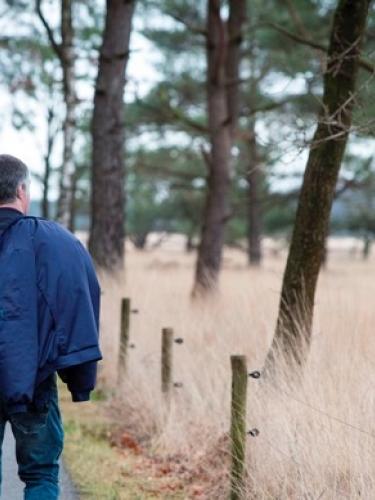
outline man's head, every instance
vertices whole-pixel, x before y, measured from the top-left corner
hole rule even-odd
[[[0,155],[0,207],[8,207],[20,210],[23,214],[27,214],[30,202],[29,187],[29,173],[28,169],[24,163],[18,159],[12,156],[3,154],[4,155]]]

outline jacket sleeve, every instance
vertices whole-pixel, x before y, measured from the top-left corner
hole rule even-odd
[[[79,241],[75,239],[70,263],[66,262],[66,266],[70,266],[71,279],[65,275],[61,276],[58,283],[57,316],[62,332],[61,351],[71,366],[89,361],[98,361],[102,359],[99,343],[100,315],[100,299],[101,291],[92,260],[88,252]],[[62,296],[64,288],[67,295],[71,294],[71,299],[67,300],[66,295]]]
[[[102,355],[99,344],[100,287],[92,260],[90,255],[79,240],[65,229],[55,223],[41,221],[36,236],[38,261],[37,266],[39,274],[38,284],[44,294],[53,318],[54,330],[51,334],[55,339],[51,346],[51,350],[47,356],[47,364],[54,367],[62,380],[66,382],[72,393],[72,399],[81,398],[88,398],[89,392],[95,387],[96,379],[97,362],[102,359]]]
[[[90,392],[95,388],[97,375],[97,364],[98,360],[93,360],[74,365],[58,370],[59,377],[67,384],[67,387],[71,394],[73,402],[80,402],[90,400]],[[99,328],[100,294],[101,292],[92,261],[88,253],[81,243],[77,241],[77,249],[81,259],[82,265],[87,282],[88,292],[86,295],[90,303],[88,307],[93,310],[94,320],[92,327],[96,331],[94,335],[99,336]]]
[[[2,255],[0,298],[0,392],[7,405],[8,413],[27,412],[28,404],[32,401],[38,366],[38,335],[36,274],[35,261],[33,252],[24,248],[14,248],[6,250],[6,255]]]

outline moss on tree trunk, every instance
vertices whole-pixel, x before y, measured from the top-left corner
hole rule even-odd
[[[299,364],[303,364],[311,338],[315,293],[320,268],[324,253],[325,241],[336,184],[348,137],[352,121],[352,110],[355,103],[355,88],[359,66],[361,44],[366,25],[370,0],[339,0],[332,27],[327,64],[324,80],[324,95],[317,128],[312,142],[302,185],[288,259],[284,275],[276,330],[272,345],[266,361],[266,368],[273,364],[278,350],[291,357]]]

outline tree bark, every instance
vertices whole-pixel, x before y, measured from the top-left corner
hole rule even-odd
[[[50,162],[50,157],[46,155],[45,158],[44,164],[43,187],[43,191],[41,203],[41,211],[42,217],[48,219],[49,217],[49,182],[51,169]]]
[[[42,180],[43,184],[43,191],[41,203],[41,211],[42,217],[48,219],[50,214],[49,213],[49,187],[51,171],[51,156],[56,136],[56,133],[53,129],[54,115],[54,111],[53,106],[49,106],[47,112],[47,137],[46,152],[44,156],[44,171]]]
[[[189,233],[186,235],[186,239],[185,248],[186,253],[191,253],[195,248],[195,246],[193,240],[193,234]]]
[[[261,188],[261,173],[259,169],[259,161],[255,129],[255,117],[251,120],[250,129],[250,136],[248,145],[249,157],[249,166],[247,174],[248,190],[248,215],[247,219],[248,227],[248,261],[250,266],[259,266],[262,258],[261,238],[262,228],[262,216],[259,196],[259,192]]]
[[[77,98],[76,98],[74,65],[75,57],[73,41],[74,39],[74,32],[72,20],[72,0],[61,0],[61,23],[60,27],[61,39],[61,43],[57,43],[52,30],[43,14],[41,7],[42,0],[36,0],[36,7],[37,13],[46,31],[49,41],[59,60],[61,65],[63,76],[63,91],[65,107],[65,117],[63,127],[63,160],[60,173],[59,190],[59,196],[57,204],[57,213],[56,220],[67,228],[69,224],[72,190],[72,178],[75,169],[74,160],[74,137],[76,120],[75,115]]]
[[[368,232],[364,235],[363,242],[363,247],[362,254],[363,260],[368,260],[369,257],[371,252],[371,243],[372,245],[371,237]]]
[[[91,197],[92,215],[89,248],[97,265],[101,267],[112,271],[123,266],[124,254],[125,224],[125,181],[124,148],[125,137],[124,124],[124,102],[123,95],[126,81],[125,77],[129,53],[129,46],[135,0],[107,0],[107,10],[103,41],[100,53],[98,74],[96,84],[94,102],[94,111],[92,125],[93,148],[92,159],[92,192]]]
[[[71,188],[72,194],[70,201],[71,205],[70,204],[69,217],[69,222],[68,229],[73,233],[75,232],[76,228],[77,203],[76,196],[78,180],[78,173],[79,172],[75,171],[73,176],[72,177],[72,184]]]
[[[200,295],[216,288],[221,264],[225,228],[229,215],[229,197],[230,175],[229,168],[231,148],[238,115],[238,83],[241,35],[245,0],[237,1],[230,1],[230,12],[228,22],[228,26],[222,18],[220,0],[208,0],[207,7],[207,36],[206,40],[207,68],[207,102],[208,124],[210,143],[210,153],[206,155],[206,161],[208,168],[207,193],[195,276],[194,295]],[[229,64],[229,52],[232,59]]]
[[[359,67],[361,44],[366,25],[370,0],[339,0],[334,17],[329,46],[327,67],[324,77],[324,87],[323,104],[318,120],[318,125],[313,139],[301,189],[290,249],[284,275],[276,330],[272,345],[266,360],[266,370],[274,365],[277,355],[282,352],[287,358],[302,366],[308,352],[311,336],[315,292],[319,271],[321,265],[331,209],[337,180],[351,125],[356,81]]]
[[[76,120],[76,105],[77,101],[75,85],[75,72],[74,65],[75,57],[73,41],[74,33],[72,19],[72,0],[62,0],[61,5],[61,20],[62,58],[63,80],[64,96],[66,111],[63,127],[64,146],[63,147],[63,162],[60,177],[59,195],[57,207],[57,221],[68,228],[70,221],[70,210],[72,205],[73,189],[73,178],[75,169],[74,156],[74,140]]]
[[[130,238],[134,246],[137,250],[144,250],[146,249],[147,241],[149,233],[145,232],[146,233],[139,233],[134,235]]]
[[[227,24],[228,46],[227,58],[225,63],[226,67],[226,85],[228,113],[232,141],[235,140],[237,126],[240,107],[240,88],[239,83],[240,75],[241,53],[241,46],[243,42],[243,27],[246,20],[246,0],[229,0],[229,15]]]

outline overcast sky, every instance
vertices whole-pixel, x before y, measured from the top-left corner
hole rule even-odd
[[[0,88],[0,105],[2,112],[2,122],[0,128],[0,141],[1,153],[11,154],[18,157],[27,164],[32,172],[42,173],[43,169],[43,156],[45,149],[46,133],[45,106],[25,99],[24,107],[35,115],[36,131],[31,132],[24,129],[18,130],[12,126],[11,117],[11,98],[4,88]],[[137,32],[137,25],[141,21],[136,19],[131,41],[131,49],[136,57],[130,57],[128,67],[128,74],[129,82],[126,94],[130,96],[136,90],[139,95],[144,94],[147,90],[158,78],[158,74],[154,67],[154,63],[158,58],[149,41]],[[88,85],[81,85],[79,89],[79,97],[89,101],[93,99],[92,88]],[[31,190],[32,199],[39,199],[41,195],[41,187],[36,179],[32,179]],[[53,161],[56,167],[61,162],[62,152],[61,139],[55,147]],[[51,199],[56,198],[57,192],[54,182],[51,187]]]

